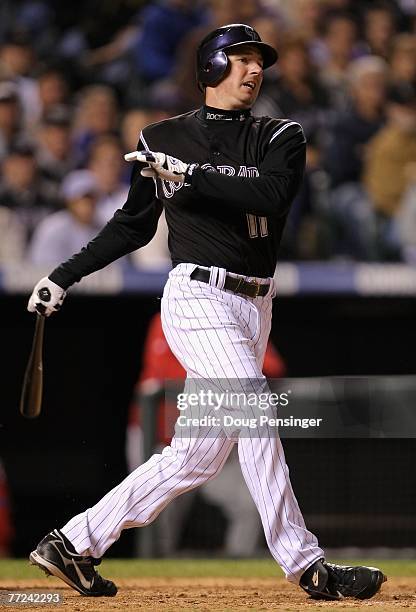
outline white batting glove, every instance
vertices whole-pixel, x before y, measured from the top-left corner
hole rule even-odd
[[[61,307],[66,294],[65,290],[53,282],[48,277],[44,277],[36,284],[28,302],[27,310],[30,312],[37,312],[42,315],[48,317],[54,312],[58,311]]]
[[[142,176],[153,178],[159,178],[163,180],[179,183],[184,183],[186,173],[192,171],[196,164],[190,165],[162,152],[142,151],[135,151],[125,155],[124,158],[127,161],[138,161],[142,163],[148,163],[149,166],[141,170]]]

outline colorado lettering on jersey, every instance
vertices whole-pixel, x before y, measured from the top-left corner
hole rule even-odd
[[[257,167],[243,165],[239,167],[237,172],[235,167],[228,165],[219,165],[215,167],[208,163],[201,166],[202,169],[210,169],[225,175],[231,176],[246,177],[253,178],[259,176],[259,172]],[[163,193],[165,198],[169,199],[184,186],[189,188],[189,184],[178,183],[171,181],[161,181]]]

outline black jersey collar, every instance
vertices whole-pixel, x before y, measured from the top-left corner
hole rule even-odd
[[[233,110],[229,110],[219,109],[205,105],[200,108],[198,112],[199,118],[206,121],[244,121],[252,115],[250,109]]]

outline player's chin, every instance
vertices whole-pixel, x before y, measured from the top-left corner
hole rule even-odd
[[[248,107],[253,105],[254,104],[256,100],[258,95],[258,91],[257,88],[253,90],[251,90],[248,88],[243,88],[240,92],[240,98],[241,102],[245,103]]]

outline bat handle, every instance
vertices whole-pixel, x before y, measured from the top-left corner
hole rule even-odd
[[[36,328],[40,327],[44,327],[45,319],[46,317],[42,314],[38,312],[37,311],[36,322]]]
[[[138,151],[133,151],[135,152],[128,153],[124,155],[124,159],[128,162],[137,160]]]
[[[32,347],[32,349],[39,357],[42,362],[43,342],[43,337],[45,321],[46,317],[39,313],[37,313],[36,319],[35,330]],[[38,338],[41,338],[41,342],[38,341]]]

